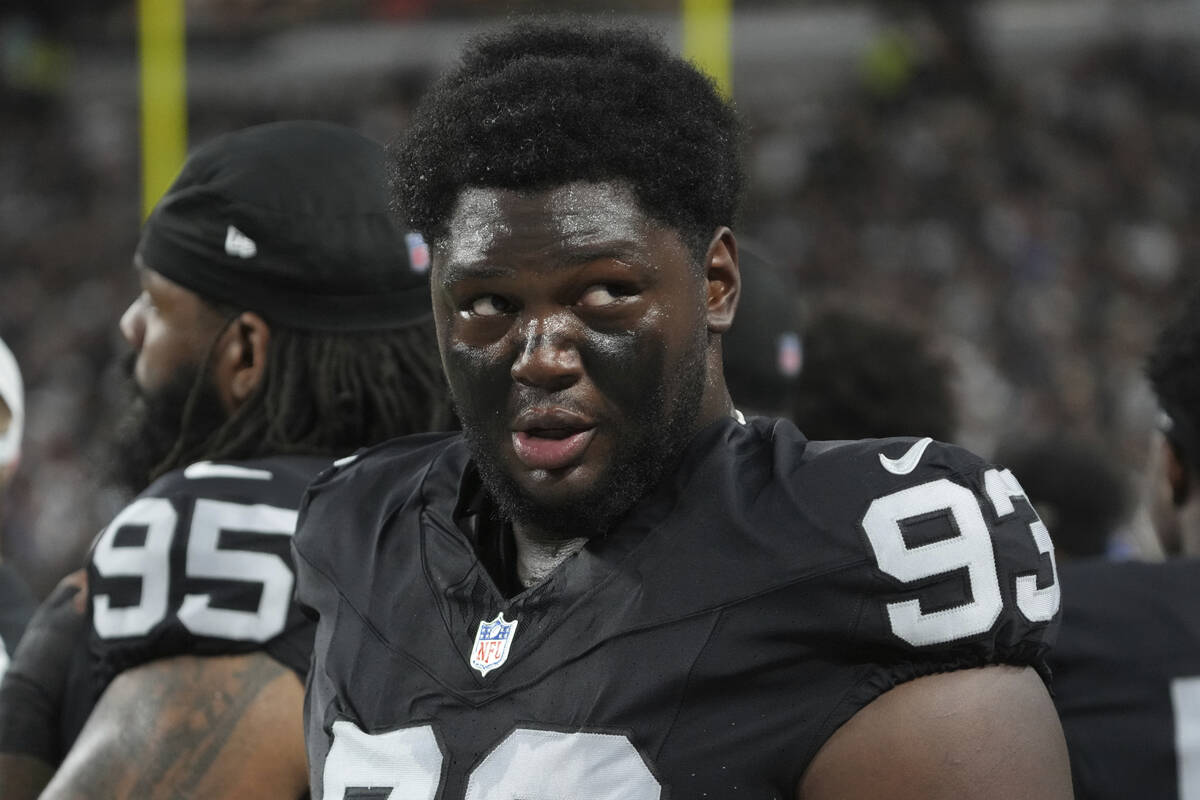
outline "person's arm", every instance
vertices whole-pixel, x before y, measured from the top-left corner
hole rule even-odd
[[[1031,667],[989,666],[926,676],[897,686],[863,708],[830,737],[808,767],[797,793],[798,800],[886,797],[892,800],[1000,800],[1056,800],[1073,797],[1066,745],[1052,700],[1038,675]]]
[[[10,800],[36,800],[55,772],[52,766],[39,758],[31,756],[5,753],[0,753],[0,796]]]
[[[106,690],[67,757],[41,796],[45,800],[96,798],[138,798],[220,797],[229,800],[294,800],[307,793],[307,772],[302,716],[304,688],[297,676],[263,653],[236,656],[206,657],[182,656],[153,662],[121,673]]]
[[[85,634],[86,574],[80,570],[65,577],[32,617],[0,685],[0,796],[8,800],[35,800],[53,775],[58,756],[58,724],[73,652]]]

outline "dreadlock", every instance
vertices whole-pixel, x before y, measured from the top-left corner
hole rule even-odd
[[[341,456],[365,445],[408,434],[456,428],[444,382],[432,316],[394,330],[338,334],[305,331],[273,326],[264,375],[257,389],[243,405],[208,436],[198,439],[187,434],[204,381],[209,381],[218,339],[236,318],[235,312],[214,338],[203,369],[199,370],[184,408],[181,434],[170,454],[152,471],[151,479],[199,460],[232,460],[284,454]]]

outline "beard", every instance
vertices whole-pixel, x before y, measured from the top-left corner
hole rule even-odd
[[[130,354],[123,364],[129,400],[126,410],[118,424],[110,448],[110,473],[114,483],[134,494],[140,493],[157,477],[182,463],[165,463],[172,453],[178,453],[176,460],[181,461],[198,449],[228,418],[211,378],[198,380],[201,370],[198,364],[182,364],[163,386],[153,391],[139,387],[132,374],[137,354]],[[184,410],[193,391],[196,395],[190,419],[184,420]]]
[[[682,360],[674,373],[655,383],[653,390],[642,395],[636,407],[623,409],[628,424],[618,432],[609,465],[591,486],[569,498],[548,502],[527,492],[506,471],[483,423],[458,409],[464,435],[484,485],[490,495],[502,520],[520,523],[554,539],[591,538],[604,535],[660,482],[664,475],[677,464],[693,435],[705,384],[705,343],[702,336]],[[669,377],[678,389],[669,402],[666,389]]]

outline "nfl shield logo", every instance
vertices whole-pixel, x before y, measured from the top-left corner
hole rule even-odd
[[[511,641],[519,620],[504,621],[503,613],[499,613],[493,621],[481,621],[475,639],[469,664],[483,675],[504,664],[509,654]]]
[[[777,367],[780,374],[787,378],[794,378],[799,374],[802,366],[803,356],[802,343],[798,334],[790,331],[780,335],[777,340]]]
[[[412,271],[422,275],[430,268],[430,249],[420,233],[416,232],[410,232],[405,235],[405,240],[409,256],[409,263]]]

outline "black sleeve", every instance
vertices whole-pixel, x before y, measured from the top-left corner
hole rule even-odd
[[[23,579],[10,565],[0,563],[0,645],[3,649],[0,661],[5,664],[17,646],[28,622],[36,607],[36,603],[32,593]],[[0,668],[0,676],[4,672]]]
[[[848,689],[828,723],[828,735],[869,702],[896,685],[928,674],[997,664],[1032,666],[1049,685],[1048,655],[1058,633],[1061,599],[1051,537],[1010,471],[986,463],[964,450],[934,443],[922,461],[922,467],[898,477],[867,468],[855,517],[844,521],[855,526],[867,556],[860,568],[847,569],[829,577],[834,594],[859,607],[854,634],[846,640],[846,657],[866,666],[857,682]],[[904,452],[904,446],[884,448],[895,457]]]

